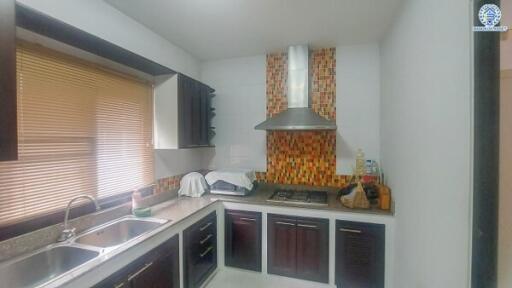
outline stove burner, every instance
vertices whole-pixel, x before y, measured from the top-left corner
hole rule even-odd
[[[286,203],[302,204],[311,205],[327,205],[327,191],[299,190],[293,190],[281,189],[275,191],[273,195],[267,201]]]

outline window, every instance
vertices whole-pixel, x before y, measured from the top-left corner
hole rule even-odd
[[[131,190],[154,181],[153,170],[152,135],[152,88],[150,84],[138,80],[35,45],[20,43],[17,49],[18,115],[19,161],[0,162],[0,227],[9,225],[63,209],[72,196],[88,193],[101,199]]]

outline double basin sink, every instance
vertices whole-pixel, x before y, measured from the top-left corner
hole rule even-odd
[[[27,255],[16,258],[0,265],[0,287],[36,287],[44,284],[52,280],[105,253],[121,246],[129,241],[157,228],[167,222],[167,220],[152,218],[136,218],[132,216],[126,216],[110,222],[90,229],[66,242],[52,245]]]

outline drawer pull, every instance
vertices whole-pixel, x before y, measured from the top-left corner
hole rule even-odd
[[[213,224],[211,223],[213,222],[208,222],[207,224],[201,227],[200,226],[200,231],[202,231],[206,229]]]
[[[344,228],[340,228],[339,230],[340,232],[344,232],[355,233],[360,234],[363,232],[360,230],[350,229]]]
[[[277,223],[275,224],[284,225],[291,226],[295,226],[295,225],[294,223],[284,222],[279,221],[274,223]]]
[[[207,241],[213,236],[212,234],[208,234],[204,239],[200,241],[201,246],[202,245]]]
[[[120,288],[125,286],[125,283],[120,283],[118,284],[117,284],[113,287],[116,288]]]
[[[319,228],[315,225],[299,224],[297,224],[297,226],[305,228],[309,228],[316,229]]]
[[[240,220],[247,221],[255,222],[257,220],[253,218],[247,218],[243,217],[241,218],[240,219]]]
[[[142,268],[128,278],[128,281],[132,281],[135,278],[142,273],[151,266],[153,265],[153,262],[151,262],[147,264]]]
[[[211,246],[207,248],[207,250],[200,254],[201,259],[202,258],[206,255],[213,250],[213,247]]]

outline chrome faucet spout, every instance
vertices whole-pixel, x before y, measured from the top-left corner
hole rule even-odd
[[[69,228],[69,215],[71,207],[73,203],[74,202],[79,199],[84,199],[82,198],[88,199],[95,204],[96,211],[100,211],[100,206],[95,198],[89,195],[79,195],[74,197],[68,202],[68,203],[65,214],[63,231],[58,239],[59,243],[67,240],[75,236],[75,228]]]

